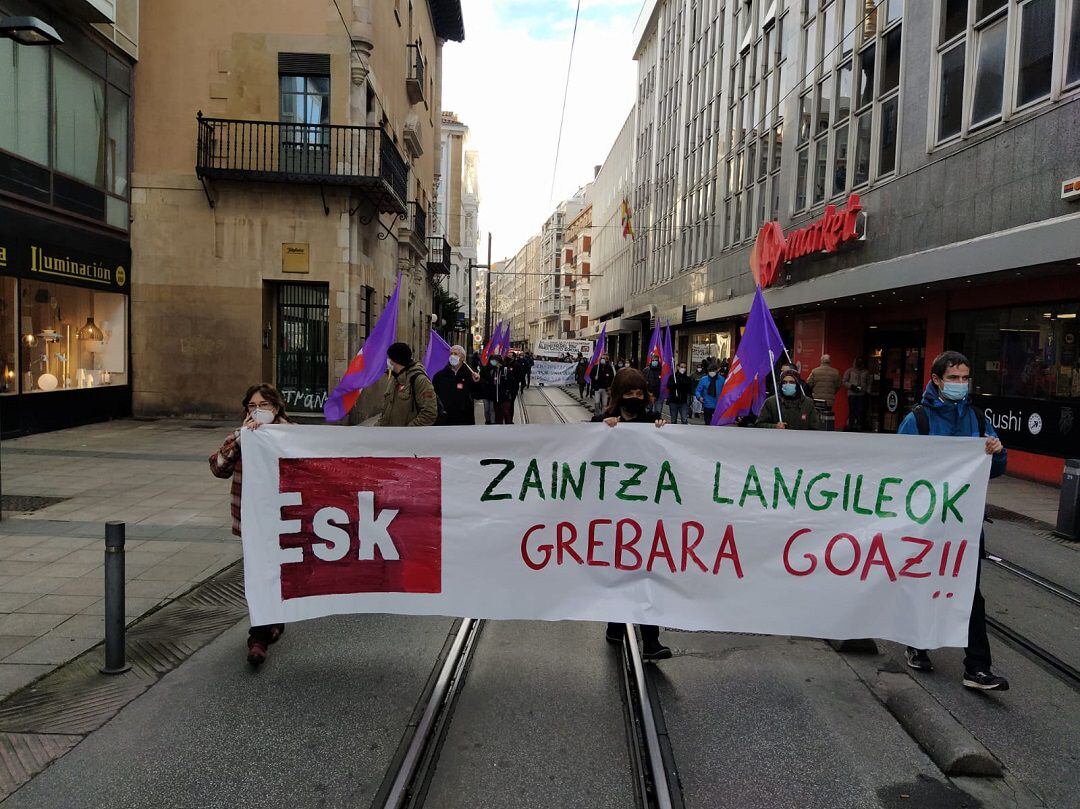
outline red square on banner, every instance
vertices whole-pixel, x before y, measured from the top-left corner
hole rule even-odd
[[[302,548],[304,561],[281,565],[281,591],[283,600],[318,595],[384,592],[441,593],[441,461],[437,458],[394,458],[354,457],[350,458],[283,458],[279,460],[280,491],[300,493],[302,505],[282,507],[282,520],[300,520],[300,531],[279,536],[281,548]]]

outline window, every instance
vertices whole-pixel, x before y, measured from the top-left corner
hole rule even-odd
[[[54,60],[54,144],[56,169],[88,184],[101,188],[105,187],[105,149],[106,137],[105,82],[77,63],[60,53],[56,53]]]
[[[48,88],[48,48],[17,45],[13,40],[0,38],[0,109],[6,112],[0,116],[0,147],[39,164],[49,165],[48,123],[49,113]]]
[[[1080,0],[938,0],[936,70],[936,104],[935,141],[939,143],[966,136],[976,128],[1008,119],[1013,113],[1054,98],[1054,90],[1080,82],[1080,48],[1076,44],[1080,34]],[[1066,24],[1068,29],[1061,37],[1055,28],[1057,19]]]

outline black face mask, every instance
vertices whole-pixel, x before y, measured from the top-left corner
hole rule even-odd
[[[643,399],[633,398],[624,398],[620,404],[620,408],[626,413],[633,418],[640,416],[644,411],[645,407],[645,403]]]

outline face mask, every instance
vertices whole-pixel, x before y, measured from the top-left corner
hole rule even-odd
[[[387,360],[387,370],[391,372],[394,370],[392,361],[388,359]]]
[[[718,375],[716,371],[710,371],[709,370],[708,375],[710,378],[714,378]]]
[[[784,383],[781,387],[782,394],[787,397],[793,397],[796,392],[796,385],[793,383]]]
[[[943,383],[941,391],[942,398],[951,401],[958,402],[963,400],[967,397],[969,388],[969,383],[965,382],[946,382]]]
[[[640,415],[643,412],[645,403],[643,399],[631,398],[624,398],[620,405],[621,409],[631,416],[636,417]]]
[[[501,364],[497,361],[492,361],[491,365],[492,365],[493,368],[499,368]]]
[[[687,370],[685,366],[680,366],[678,369],[679,373],[685,374]]]
[[[659,366],[659,363],[655,361],[654,360],[651,364],[651,367],[656,368],[660,367]]]
[[[600,363],[602,365],[607,365],[608,361],[605,359],[606,360],[601,360]]]
[[[461,362],[460,358],[456,355],[451,355],[449,359],[449,364],[453,367],[457,367]]]
[[[274,412],[269,410],[257,409],[252,414],[252,419],[261,424],[269,424],[273,422],[275,418]]]

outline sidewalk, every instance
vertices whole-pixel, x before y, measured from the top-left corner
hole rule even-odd
[[[988,490],[987,501],[990,506],[1005,510],[1024,517],[1046,523],[1052,526],[1056,525],[1060,493],[1060,488],[1005,475],[990,481]]]
[[[230,535],[229,483],[211,476],[206,459],[219,445],[232,425],[168,420],[149,422],[124,420],[9,440],[0,445],[4,518],[0,525],[0,700],[104,640],[104,523],[109,520],[126,521],[126,611],[129,624],[241,558],[241,544]]]

